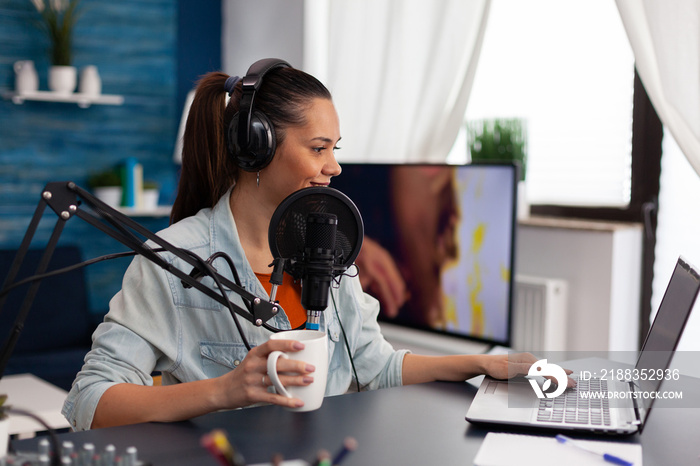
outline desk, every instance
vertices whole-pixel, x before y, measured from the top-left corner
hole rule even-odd
[[[463,419],[476,390],[471,384],[437,382],[326,398],[321,409],[308,413],[293,413],[276,406],[267,406],[209,414],[189,421],[167,424],[150,423],[59,435],[61,439],[71,439],[77,447],[91,441],[99,449],[112,442],[119,452],[132,445],[138,447],[140,459],[156,465],[217,465],[198,444],[201,435],[215,428],[225,428],[232,443],[239,448],[249,463],[268,462],[274,452],[281,452],[286,459],[299,458],[311,460],[319,449],[324,448],[332,452],[339,448],[346,436],[356,437],[359,447],[343,464],[349,465],[468,465],[472,463],[488,430],[470,424]],[[643,443],[644,466],[697,464],[700,447],[695,438],[700,421],[700,409],[658,409],[653,411],[643,434],[618,439],[614,441]],[[37,439],[13,441],[12,446],[18,450],[35,450]]]
[[[67,395],[66,391],[47,382],[31,374],[5,375],[0,381],[0,393],[8,395],[8,404],[14,408],[28,411],[38,416],[54,429],[61,429],[71,427],[61,412],[62,407]],[[12,414],[10,418],[9,435],[31,436],[35,433],[46,430],[41,424],[29,417]]]

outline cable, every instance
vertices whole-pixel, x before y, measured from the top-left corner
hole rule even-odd
[[[8,286],[0,292],[0,298],[11,292],[13,290],[23,285],[36,281],[38,281],[65,273],[103,261],[108,260],[136,255],[139,253],[132,251],[126,251],[128,252],[115,253],[102,256],[95,258],[76,264],[41,274],[31,276],[16,282]],[[162,252],[167,251],[163,248],[158,248],[153,250],[155,252]]]
[[[211,264],[215,260],[220,257],[224,258],[228,265],[233,277],[234,282],[237,286],[242,287],[242,285],[238,274],[237,269],[231,258],[228,254],[219,251],[213,254],[207,261]],[[254,315],[252,304],[244,299],[243,302],[249,312]]]
[[[235,282],[238,286],[242,285],[235,265],[230,257],[226,253],[220,252],[215,253],[206,261],[197,255],[185,249],[179,249],[195,259],[215,282],[220,293],[227,300],[227,307],[241,336],[241,339],[249,352],[251,347],[244,334],[237,316],[226,294],[225,288],[216,275],[216,270],[209,264],[219,257],[223,257],[229,266]],[[136,255],[140,253],[133,251],[122,252],[105,255],[76,264],[41,274],[34,275],[13,283],[0,291],[0,298],[8,294],[15,289],[30,283],[66,273],[107,260],[109,260]],[[283,330],[271,326],[265,322],[262,327],[276,333]],[[243,302],[249,312],[253,315],[252,304],[244,298]],[[166,248],[155,248],[151,252],[167,252]]]
[[[238,278],[237,273],[234,272],[235,268],[230,258],[225,253],[219,252],[214,254],[206,261],[192,252],[182,248],[181,250],[197,260],[200,265],[204,270],[215,282],[219,291],[226,301],[228,310],[233,319],[242,341],[248,352],[252,349],[244,333],[237,316],[222,284],[217,275],[216,271],[211,264],[212,258],[221,257],[225,258],[230,267],[233,267],[232,272],[234,275],[234,280]],[[241,287],[239,279],[238,280],[236,284]]]
[[[51,462],[52,466],[60,466],[61,459],[58,441],[55,430],[48,425],[45,421],[38,416],[28,411],[22,409],[8,408],[7,407],[6,412],[17,415],[30,417],[45,427],[49,435],[52,446],[53,453],[51,456]]]
[[[229,255],[225,253],[221,252],[215,252],[208,260],[209,263],[220,257],[224,258],[228,265],[230,269],[234,279],[235,284],[242,287],[242,285],[235,265]],[[283,329],[276,328],[266,323],[262,323],[262,327],[274,333],[278,333],[283,331]],[[245,300],[243,300],[246,307],[251,314],[254,315],[251,303]]]
[[[339,315],[338,309],[336,303],[335,298],[332,292],[330,293],[335,313],[337,318],[342,332],[345,345],[347,350],[354,376],[356,381],[357,387],[358,392],[361,392],[361,386],[354,362],[354,361],[345,330]]]

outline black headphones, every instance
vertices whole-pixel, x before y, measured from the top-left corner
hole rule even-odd
[[[242,94],[240,99],[239,110],[233,117],[228,128],[228,151],[241,169],[252,172],[259,171],[270,163],[276,150],[276,140],[274,128],[267,116],[253,108],[255,93],[262,83],[263,77],[270,71],[277,68],[292,67],[288,62],[279,59],[270,58],[260,60],[251,65],[242,81]]]

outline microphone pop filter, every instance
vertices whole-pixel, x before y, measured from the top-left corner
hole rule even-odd
[[[341,273],[353,264],[359,253],[362,245],[364,230],[362,218],[355,204],[343,193],[335,189],[327,187],[309,187],[297,191],[288,196],[277,208],[273,214],[270,224],[268,234],[269,245],[274,258],[290,259],[285,266],[285,270],[296,279],[301,278],[301,270],[295,266],[303,258],[307,237],[307,219],[311,213],[334,214],[337,218],[337,225],[334,250],[335,255],[333,267],[335,276]]]

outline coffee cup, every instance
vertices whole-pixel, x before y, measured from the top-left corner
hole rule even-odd
[[[325,332],[314,330],[293,330],[273,334],[269,339],[278,340],[293,340],[302,342],[305,346],[303,350],[292,352],[273,351],[267,358],[267,373],[278,394],[291,398],[298,398],[304,402],[304,406],[297,408],[289,408],[293,411],[311,411],[319,408],[322,404],[326,388],[328,365],[328,341]],[[284,387],[281,382],[277,370],[277,362],[280,357],[304,362],[314,366],[315,370],[312,374],[314,380],[311,384],[304,386],[296,386]]]

